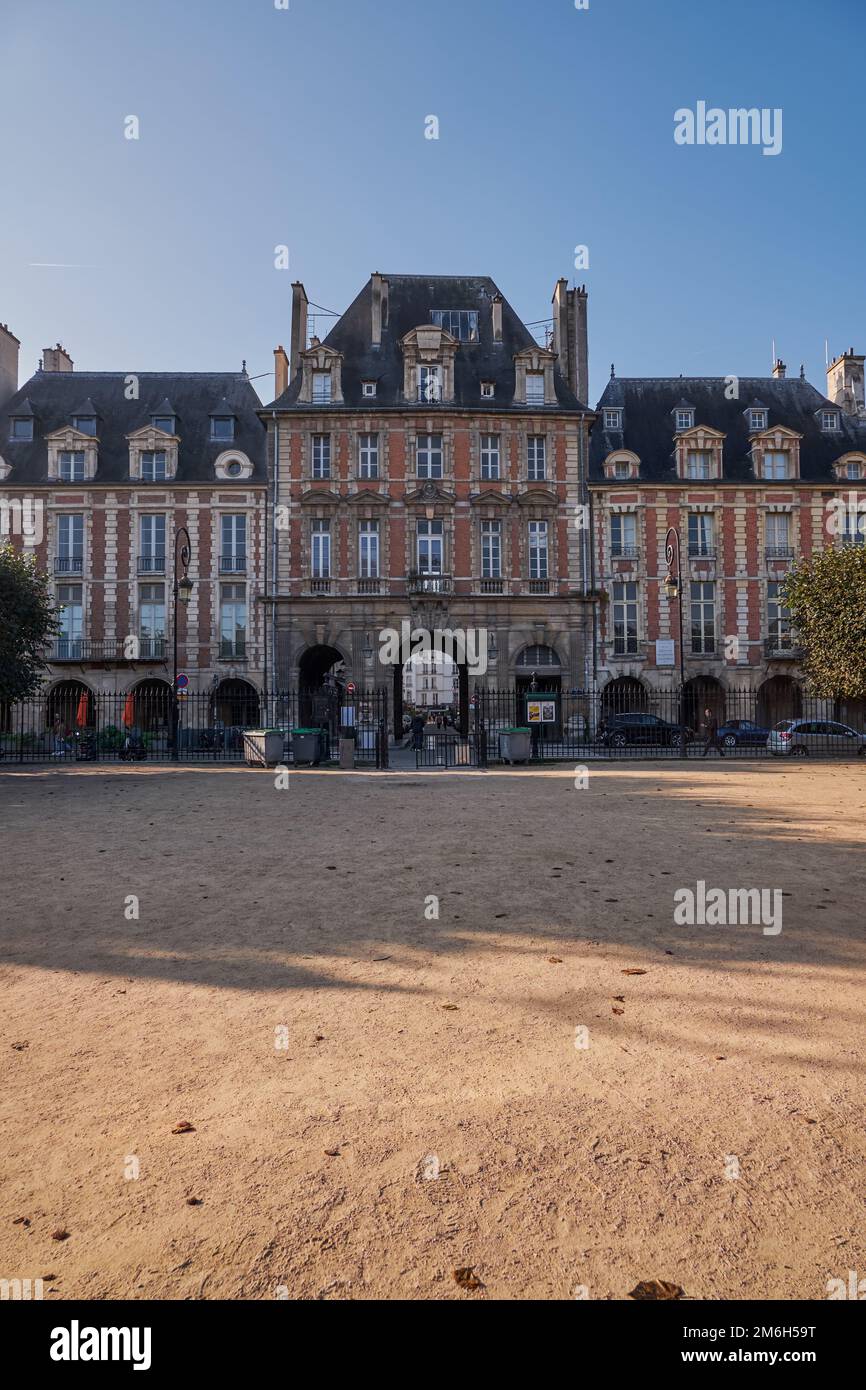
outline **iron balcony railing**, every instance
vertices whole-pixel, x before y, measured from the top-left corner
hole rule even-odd
[[[55,574],[82,574],[83,570],[83,556],[56,556],[54,562],[54,570]]]
[[[220,573],[226,573],[241,574],[246,572],[247,564],[246,554],[235,554],[233,555],[221,555],[219,561],[219,569]]]
[[[439,574],[428,574],[413,572],[406,577],[406,589],[409,594],[421,594],[448,595],[452,593],[453,585],[451,576]]]
[[[220,644],[220,659],[227,660],[237,660],[246,658],[246,643],[242,640],[231,641],[223,639]]]
[[[139,574],[164,574],[166,567],[166,559],[164,554],[152,554],[138,556],[137,568]]]
[[[141,638],[127,646],[122,640],[111,639],[60,638],[55,640],[50,650],[50,661],[57,663],[73,662],[80,663],[119,661],[163,661],[166,654],[166,638],[153,638]]]
[[[638,559],[639,551],[637,545],[619,544],[614,543],[611,548],[611,555],[613,559],[632,560]]]
[[[697,542],[693,542],[688,544],[688,552],[689,558],[698,559],[715,559],[715,548],[712,544]]]
[[[803,655],[803,648],[798,638],[790,633],[779,633],[766,638],[764,646],[766,659],[800,660]]]
[[[783,544],[779,545],[769,545],[765,547],[765,558],[768,560],[785,560],[793,558],[794,553],[793,548],[790,544]]]

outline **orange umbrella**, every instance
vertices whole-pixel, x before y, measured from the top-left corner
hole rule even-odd
[[[76,718],[76,723],[79,728],[86,727],[88,720],[88,696],[87,692],[82,692],[79,700]]]
[[[135,703],[134,694],[130,692],[126,699],[122,718],[122,722],[125,727],[130,728],[135,724]]]

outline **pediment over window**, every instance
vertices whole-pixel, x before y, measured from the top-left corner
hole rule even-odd
[[[757,432],[752,436],[753,441],[763,442],[766,447],[784,447],[788,441],[799,441],[803,438],[802,434],[786,426],[775,425],[765,430]]]
[[[407,504],[417,504],[428,505],[445,504],[452,505],[456,500],[456,495],[440,487],[434,482],[428,480],[423,485],[411,492],[406,494],[405,500]]]
[[[300,497],[300,505],[305,506],[313,506],[338,507],[343,499],[331,490],[327,488],[317,488],[313,487],[306,490]]]
[[[370,487],[364,487],[362,479],[356,491],[344,499],[349,506],[360,505],[378,507],[383,510],[387,510],[390,505],[389,497],[378,490],[378,486],[374,481]]]
[[[545,486],[535,486],[530,484],[528,488],[517,496],[517,502],[520,507],[548,506],[555,507],[559,504],[556,494],[549,488]]]
[[[454,366],[455,356],[460,344],[449,332],[435,325],[425,324],[412,329],[400,341],[404,365],[403,396],[408,401],[418,401],[432,405],[454,401]]]
[[[160,447],[165,447],[170,443],[179,444],[179,436],[168,433],[151,425],[146,425],[124,436],[129,444],[135,443],[146,449]]]
[[[470,495],[470,505],[474,506],[491,505],[506,508],[510,506],[512,499],[498,490],[490,488]]]
[[[677,443],[685,442],[692,447],[706,447],[710,441],[725,441],[726,433],[709,426],[697,424],[688,429],[678,432]]]
[[[343,354],[315,340],[312,345],[300,353],[300,358],[302,377],[298,399],[298,403],[326,405],[332,404],[343,405],[342,378]],[[319,387],[320,381],[327,387],[327,392]]]

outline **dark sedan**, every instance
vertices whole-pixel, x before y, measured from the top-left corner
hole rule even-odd
[[[739,746],[766,747],[767,740],[770,730],[747,719],[729,719],[719,726],[718,735],[723,745],[730,750]]]
[[[664,746],[676,746],[682,742],[683,730],[677,725],[651,714],[639,712],[627,712],[608,716],[600,722],[597,732],[601,743],[606,747],[619,748],[635,744],[660,744]],[[685,728],[686,743],[693,738],[692,730]]]

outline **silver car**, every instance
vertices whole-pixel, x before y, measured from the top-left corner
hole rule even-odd
[[[767,741],[767,749],[775,755],[786,755],[808,756],[812,754],[831,756],[863,756],[866,751],[866,733],[860,733],[849,726],[831,720],[783,720],[776,724],[769,734]]]

